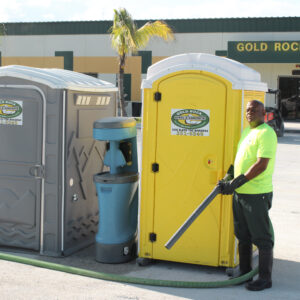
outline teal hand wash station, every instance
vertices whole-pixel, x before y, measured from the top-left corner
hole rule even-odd
[[[137,221],[138,211],[138,180],[137,139],[136,121],[132,118],[118,117],[102,119],[94,122],[93,135],[94,139],[102,141],[107,141],[107,150],[104,159],[104,165],[110,168],[110,172],[104,172],[94,175],[94,180],[96,187],[99,203],[99,225],[98,232],[96,236],[96,261],[104,263],[120,263],[128,261],[134,258],[136,254]]]

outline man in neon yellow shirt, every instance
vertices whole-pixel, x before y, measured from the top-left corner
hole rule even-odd
[[[264,118],[265,112],[263,103],[254,99],[247,104],[246,117],[250,125],[243,132],[239,143],[234,165],[234,179],[230,181],[221,181],[219,184],[222,194],[234,194],[233,201],[234,226],[235,234],[239,241],[240,271],[240,276],[251,271],[252,255],[252,242],[258,247],[259,253],[259,278],[255,281],[250,280],[245,287],[249,290],[257,291],[272,287],[272,281],[271,277],[273,261],[273,231],[271,222],[269,218],[268,211],[271,207],[273,193],[272,176],[274,169],[275,158],[277,143],[277,138],[275,132],[271,127],[264,123]]]

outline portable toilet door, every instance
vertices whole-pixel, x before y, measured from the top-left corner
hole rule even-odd
[[[0,243],[1,245],[25,248],[35,250],[39,250],[40,246],[41,202],[41,197],[43,197],[43,183],[42,177],[44,162],[44,154],[45,100],[37,88],[28,86],[15,86],[11,87],[2,85],[0,88],[0,138],[1,142],[0,153],[0,188],[1,194],[0,219],[2,224],[1,229],[8,231],[8,236],[3,233]]]
[[[140,233],[139,256],[158,259],[214,266],[233,264],[232,254],[229,262],[228,253],[233,250],[234,242],[230,198],[219,195],[192,225],[170,251],[163,246],[212,190],[233,161],[235,148],[241,129],[242,86],[233,90],[233,75],[229,73],[241,68],[247,71],[247,67],[215,56],[199,54],[186,54],[167,59],[150,68],[147,79],[143,83],[144,102],[143,121],[143,142],[140,215]],[[251,79],[253,74],[249,70],[247,79]]]

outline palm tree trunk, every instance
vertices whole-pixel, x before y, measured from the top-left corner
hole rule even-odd
[[[125,60],[125,54],[119,56],[119,74],[118,78],[119,96],[120,101],[121,115],[123,116],[127,116],[127,114],[125,110],[125,106],[124,91],[124,78]]]

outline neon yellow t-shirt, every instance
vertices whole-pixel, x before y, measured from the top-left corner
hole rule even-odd
[[[273,129],[267,124],[264,123],[252,129],[249,127],[245,128],[240,139],[234,165],[234,177],[236,177],[247,172],[250,167],[256,162],[258,158],[270,158],[268,165],[266,170],[248,182],[236,189],[236,193],[247,194],[259,194],[273,192],[272,177],[274,169],[277,141],[277,136]]]

